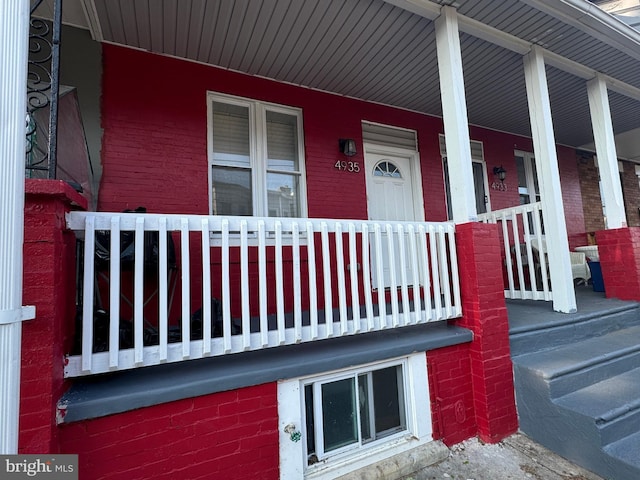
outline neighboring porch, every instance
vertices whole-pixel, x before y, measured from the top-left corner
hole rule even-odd
[[[553,311],[548,303],[525,300],[506,300],[509,314],[511,352],[514,365],[514,377],[520,429],[533,439],[572,461],[607,478],[637,478],[640,473],[640,465],[637,454],[640,444],[640,346],[637,341],[640,331],[640,303],[605,298],[603,293],[596,292],[589,286],[576,286],[576,296],[578,311],[572,314],[562,314]]]

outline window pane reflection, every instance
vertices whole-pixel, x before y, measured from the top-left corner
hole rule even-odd
[[[358,440],[355,404],[355,398],[354,377],[322,385],[322,404],[323,416],[324,448],[326,452],[357,442]]]
[[[252,215],[252,201],[251,170],[212,166],[212,209],[214,215]]]
[[[300,208],[299,203],[300,199],[299,190],[299,175],[293,175],[274,173],[267,173],[268,216],[275,217],[300,217]]]

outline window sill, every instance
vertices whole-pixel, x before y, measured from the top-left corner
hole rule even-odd
[[[430,437],[423,439],[408,436],[394,441],[385,443],[366,450],[342,460],[334,462],[330,465],[317,464],[307,470],[304,476],[305,480],[331,480],[339,477],[343,480],[353,480],[365,478],[398,478],[410,475],[420,469],[446,459],[449,454],[449,450],[441,441],[433,441]]]

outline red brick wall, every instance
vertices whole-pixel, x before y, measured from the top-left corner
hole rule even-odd
[[[356,138],[359,153],[352,160],[363,163],[361,120],[367,120],[410,128],[420,127],[419,135],[426,217],[430,220],[443,220],[446,215],[441,163],[438,147],[438,132],[442,131],[440,119],[380,106],[191,63],[113,46],[105,45],[104,50],[102,175],[99,203],[99,210],[117,211],[142,205],[152,212],[208,214],[206,92],[210,90],[303,108],[304,134],[307,181],[308,213],[312,217],[367,219],[364,170],[357,173],[345,173],[334,168],[335,161],[343,158],[338,149],[338,138]]]
[[[463,317],[455,323],[473,331],[474,337],[470,347],[470,359],[475,418],[479,437],[484,441],[494,443],[515,432],[518,425],[514,393],[512,365],[510,353],[508,316],[505,302],[501,271],[494,266],[500,262],[501,250],[498,235],[498,225],[492,224],[465,223],[456,228],[456,238],[460,275],[460,282]]]
[[[34,453],[57,452],[57,429],[55,425],[56,404],[66,387],[63,377],[63,359],[71,344],[75,315],[75,237],[69,232],[64,230],[66,212],[81,205],[85,207],[87,202],[62,181],[36,180],[26,180],[23,292],[23,303],[36,306],[36,318],[23,323],[21,366],[21,383],[19,453]]]
[[[277,421],[277,393],[275,383],[188,399],[82,422],[60,426],[61,453],[79,453],[79,477],[98,480],[125,479],[129,480],[222,479],[228,480],[253,479],[275,480],[279,478],[279,455]]]
[[[630,227],[597,231],[596,236],[606,296],[626,300],[640,301],[640,227]]]
[[[640,226],[640,186],[638,178],[635,171],[635,164],[630,162],[623,162],[624,171],[621,174],[622,185],[627,222],[628,226],[632,227],[636,226]]]
[[[482,141],[487,170],[487,177],[489,185],[489,193],[491,201],[491,209],[496,210],[519,205],[518,182],[515,164],[514,150],[533,151],[532,143],[530,139],[522,137],[484,129],[471,126],[470,131],[471,140]],[[494,181],[493,168],[503,166],[507,172],[505,182],[507,189],[503,191],[491,189],[491,185]]]
[[[470,130],[471,139],[483,142],[484,156],[486,163],[492,211],[519,205],[518,180],[514,154],[514,150],[533,152],[533,145],[531,139],[505,133],[492,131],[472,126]],[[583,213],[583,202],[576,159],[575,150],[567,147],[557,146],[558,165],[561,183],[563,204],[570,247],[584,245],[585,220]],[[508,188],[504,191],[490,188],[494,181],[493,168],[501,165],[507,172],[505,183]]]
[[[565,218],[570,250],[577,246],[585,245],[586,241],[586,233],[582,193],[579,178],[578,164],[575,150],[564,146],[557,146],[557,152],[562,193],[563,204],[565,211]]]
[[[345,173],[334,168],[335,161],[343,158],[338,151],[338,138],[355,138],[359,152],[352,160],[363,163],[361,122],[364,120],[413,129],[418,133],[426,221],[446,220],[446,204],[438,136],[443,130],[442,119],[275,82],[202,65],[109,45],[103,47],[104,65],[102,114],[104,131],[102,153],[103,172],[98,209],[105,211],[118,211],[143,205],[151,212],[208,214],[206,91],[215,91],[302,108],[303,114],[308,206],[309,217],[367,219],[365,175],[363,169],[358,173]],[[471,126],[470,138],[483,142],[489,183],[493,182],[493,167],[502,165],[507,171],[507,191],[489,190],[493,210],[519,204],[514,149],[533,151],[530,139]],[[559,152],[560,169],[570,234],[583,231],[581,198],[576,196],[579,187],[573,150],[561,148]]]
[[[587,232],[592,234],[597,231],[604,230],[605,226],[602,208],[602,202],[599,187],[599,173],[592,156],[582,154],[577,160],[580,185],[584,208],[585,227]],[[635,164],[628,162],[623,162],[623,170],[620,174],[626,217],[628,226],[640,226],[640,187],[635,170]]]
[[[468,223],[458,226],[456,233],[461,285],[463,317],[455,323],[473,331],[474,337],[472,343],[428,352],[429,379],[432,399],[434,438],[441,438],[448,446],[477,435],[484,441],[494,443],[515,432],[518,426],[509,343],[508,320],[502,284],[502,272],[494,267],[501,255],[497,226]]]
[[[427,352],[427,359],[434,439],[441,439],[446,444],[450,446],[477,435],[477,426],[473,401],[474,397],[472,385],[469,345],[464,344]]]
[[[592,234],[596,231],[605,229],[602,207],[602,202],[599,189],[599,176],[598,169],[595,165],[593,157],[583,155],[577,158],[580,186],[583,204],[585,231]]]
[[[367,215],[365,173],[347,173],[334,168],[335,161],[343,158],[338,151],[338,138],[356,138],[359,153],[352,159],[363,164],[361,121],[365,120],[414,129],[418,132],[425,214],[426,220],[439,221],[446,219],[446,204],[438,136],[443,130],[441,119],[301,88],[192,63],[105,44],[104,49],[103,109],[103,173],[99,201],[99,210],[116,211],[144,206],[151,212],[208,214],[206,91],[215,91],[303,108],[308,207],[309,217],[366,219]],[[493,182],[493,167],[502,165],[507,171],[507,191],[489,190],[493,210],[519,204],[513,149],[532,151],[531,139],[471,126],[471,138],[483,142],[489,181]],[[569,236],[584,232],[581,200],[573,150],[560,148],[559,157]],[[200,303],[198,282],[192,284],[192,303],[195,310]],[[197,250],[193,250],[192,266],[197,269],[199,261]],[[238,299],[232,301],[235,312],[240,304]],[[213,296],[221,296],[215,283]],[[218,268],[215,258],[212,262],[214,271]],[[180,302],[179,290],[174,303]]]

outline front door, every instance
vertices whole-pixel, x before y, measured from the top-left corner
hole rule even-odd
[[[370,220],[409,221],[418,221],[412,176],[413,164],[415,160],[415,152],[409,152],[405,155],[398,153],[385,153],[381,151],[365,152],[365,160],[368,208],[368,216]],[[382,261],[383,269],[383,284],[385,288],[391,287],[391,268],[394,268],[396,279],[395,287],[399,285],[402,273],[397,239],[394,239],[394,251],[395,265],[390,265],[388,251],[388,239],[383,235],[381,248],[379,252],[372,237],[371,248],[371,267],[373,287],[378,288],[377,262]],[[412,275],[411,265],[407,258],[405,274],[407,279],[411,283]],[[405,244],[405,252],[409,251]]]

